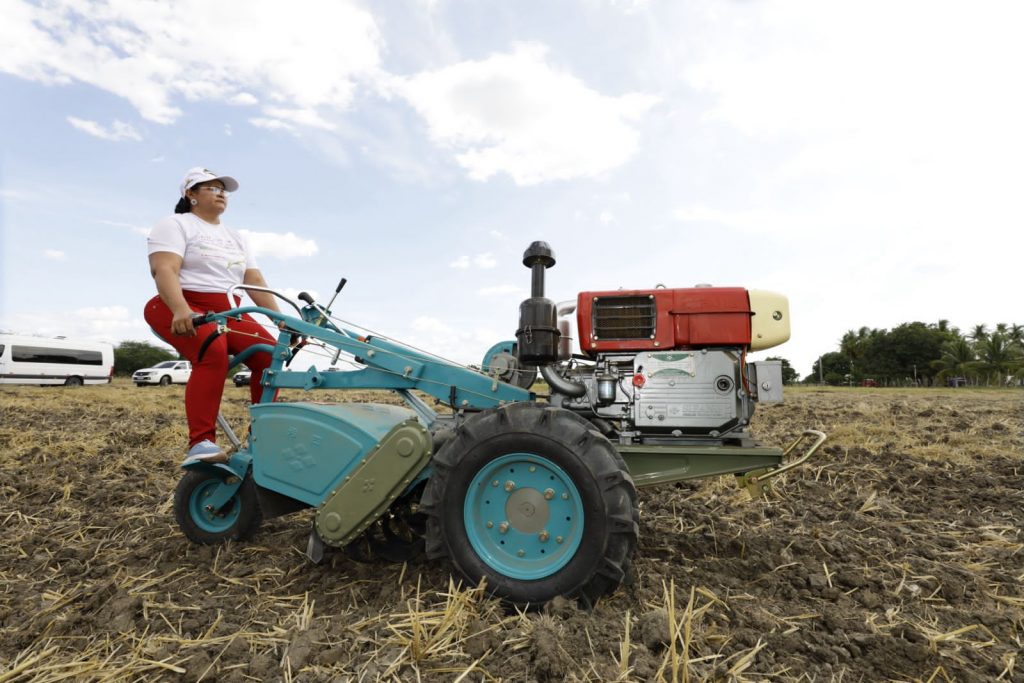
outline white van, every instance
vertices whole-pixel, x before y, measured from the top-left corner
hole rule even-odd
[[[0,384],[23,384],[80,386],[84,384],[110,384],[113,373],[114,359],[113,345],[107,343],[20,335],[0,334]]]

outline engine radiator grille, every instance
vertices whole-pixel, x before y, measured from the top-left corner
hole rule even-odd
[[[619,339],[651,339],[655,334],[656,311],[655,300],[652,296],[599,297],[593,303],[593,333],[595,338],[604,340]]]

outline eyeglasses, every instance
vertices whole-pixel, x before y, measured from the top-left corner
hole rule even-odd
[[[230,196],[230,192],[218,186],[202,186],[200,189],[208,191],[217,194],[225,196],[225,197]]]

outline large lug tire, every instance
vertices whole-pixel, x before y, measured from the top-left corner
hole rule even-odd
[[[165,375],[160,378],[159,383],[160,386],[169,386],[172,382],[171,377],[166,375]]]
[[[184,535],[191,541],[201,544],[214,544],[229,540],[247,540],[253,537],[262,523],[262,513],[259,506],[258,496],[251,476],[247,476],[230,501],[217,513],[206,508],[205,500],[221,482],[221,477],[214,473],[205,471],[188,471],[179,482],[174,495],[174,511],[176,520]]]
[[[568,411],[543,404],[522,403],[471,416],[432,460],[434,471],[425,490],[420,509],[427,514],[427,552],[430,557],[448,556],[470,586],[485,580],[488,592],[516,605],[537,608],[558,595],[578,599],[587,606],[616,589],[628,574],[638,538],[638,507],[635,487],[623,462],[610,442],[587,422]]]

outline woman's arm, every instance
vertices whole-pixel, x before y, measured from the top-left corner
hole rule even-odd
[[[149,257],[151,272],[156,284],[158,293],[161,299],[171,311],[173,316],[171,327],[172,333],[179,335],[192,336],[196,334],[191,321],[192,310],[184,298],[180,283],[180,270],[183,260],[181,256],[171,252],[153,252]]]
[[[276,297],[265,292],[253,291],[247,291],[248,295],[257,306],[280,312]],[[243,281],[244,284],[266,287],[268,286],[261,272],[258,268],[250,268],[245,270]]]

